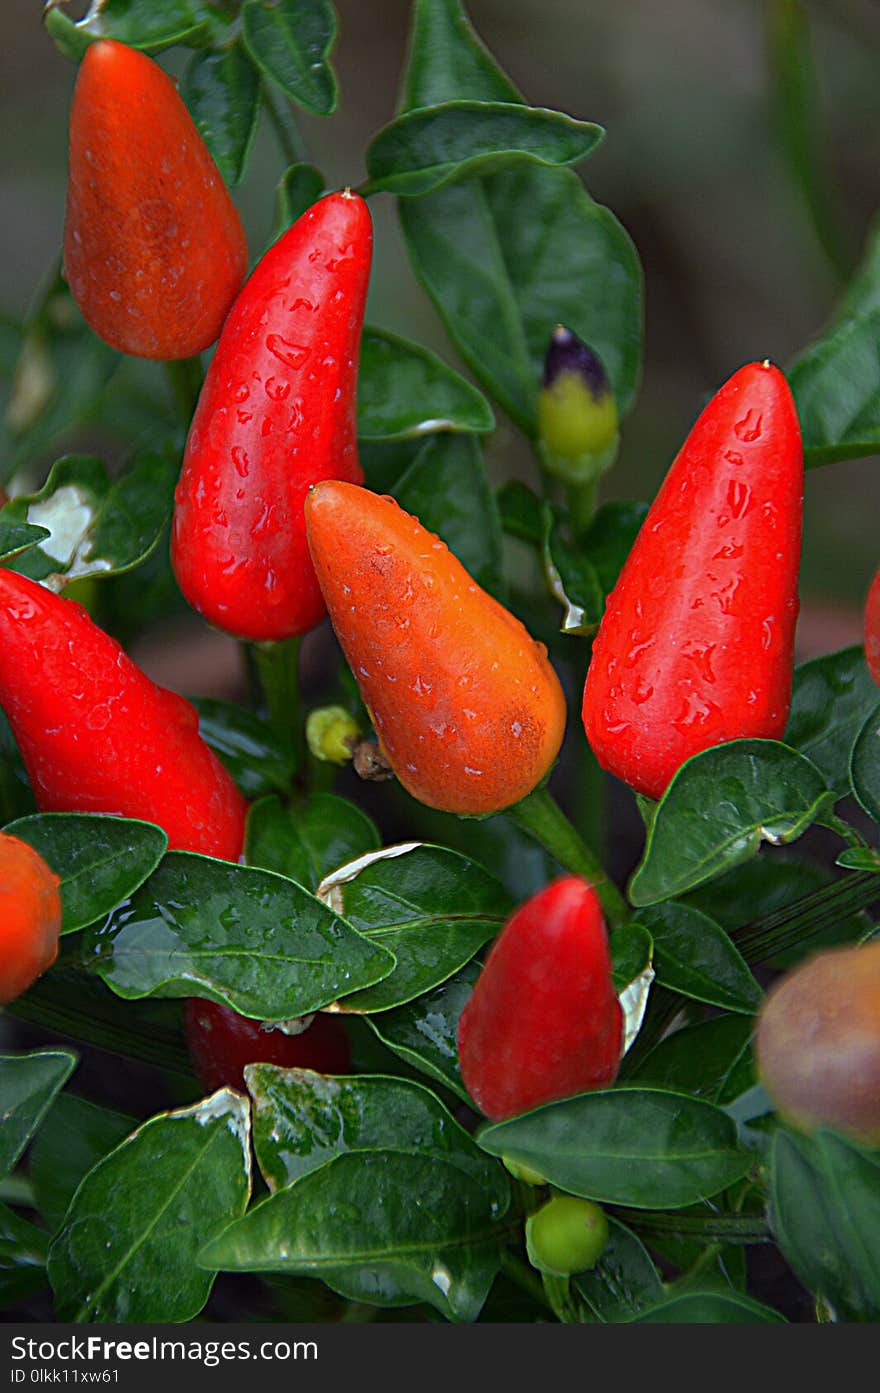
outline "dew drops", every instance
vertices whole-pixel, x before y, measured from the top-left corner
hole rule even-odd
[[[762,431],[763,415],[754,409],[750,409],[744,417],[735,423],[734,430],[738,439],[746,443],[752,442],[760,438]]]
[[[277,402],[283,401],[289,396],[291,388],[289,383],[274,376],[269,376],[264,383],[264,389],[267,397],[271,400]]]
[[[243,447],[235,446],[231,452],[232,461],[238,475],[242,478],[248,477],[250,465],[250,460],[247,452]]]
[[[303,366],[309,357],[310,348],[296,344],[276,333],[267,335],[266,347],[271,354],[287,366],[297,370]]]
[[[727,462],[736,467],[742,466],[744,463],[744,457],[740,452],[733,450],[729,450],[724,453],[724,458]]]

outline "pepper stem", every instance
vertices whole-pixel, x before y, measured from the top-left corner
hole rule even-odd
[[[252,645],[253,664],[261,686],[271,727],[290,750],[293,757],[295,773],[300,771],[304,756],[303,726],[299,686],[299,658],[301,638],[296,637],[279,642]]]
[[[565,491],[572,539],[575,543],[585,534],[593,520],[596,511],[598,498],[598,479],[585,482],[568,484]]]
[[[546,788],[539,788],[508,810],[505,814],[556,858],[565,869],[591,883],[597,891],[610,926],[612,930],[628,918],[629,912],[626,902],[603,868],[597,857],[583,839]]]

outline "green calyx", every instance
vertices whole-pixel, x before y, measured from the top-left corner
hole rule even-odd
[[[329,706],[313,710],[307,717],[305,730],[307,744],[310,752],[318,760],[340,765],[350,762],[353,756],[353,745],[360,738],[361,730],[353,717],[343,706]]]
[[[533,1266],[543,1273],[559,1277],[566,1277],[594,1266],[607,1245],[609,1234],[607,1219],[601,1207],[591,1201],[566,1195],[557,1195],[550,1200],[526,1220],[525,1233],[528,1257]]]

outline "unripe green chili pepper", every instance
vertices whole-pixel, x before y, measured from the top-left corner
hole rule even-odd
[[[607,1245],[609,1236],[608,1220],[601,1207],[589,1200],[565,1195],[559,1195],[552,1198],[526,1220],[526,1241],[528,1256],[533,1266],[550,1275],[566,1277],[594,1266]]]
[[[342,706],[334,705],[315,709],[307,716],[305,731],[307,745],[311,754],[320,761],[341,765],[351,762],[355,745],[361,736],[360,727],[352,715]]]
[[[460,1017],[457,1040],[459,1062],[465,1086],[479,1108],[492,1120],[502,1120],[554,1100],[612,1084],[618,1072],[623,1040],[623,1014],[612,980],[609,945],[600,903],[592,887],[576,877],[567,877],[548,886],[519,907],[499,934]]]
[[[611,595],[594,643],[583,696],[582,715],[586,736],[601,765],[647,797],[658,799],[683,761],[704,749],[741,737],[781,739],[787,722],[791,693],[803,498],[803,450],[795,404],[782,372],[766,362],[749,364],[734,374],[705,407],[672,465],[638,535]]]
[[[247,804],[225,769],[199,735],[197,714],[188,701],[150,681],[115,640],[96,626],[81,606],[14,572],[0,568],[0,705],[8,718],[41,811],[97,812],[150,820],[165,829],[171,847],[236,861],[242,850]]]
[[[372,226],[367,206],[357,194],[347,191],[326,196],[313,205],[272,245],[255,268],[229,314],[207,374],[191,426],[175,500],[171,556],[176,577],[188,602],[215,626],[244,640],[275,641],[303,634],[320,622],[326,612],[306,544],[303,504],[310,486],[329,477],[362,483],[356,443],[356,388],[359,345],[371,260]]]
[[[569,484],[594,483],[612,464],[616,456],[619,440],[617,407],[604,366],[596,353],[571,331],[560,325],[554,330],[545,359],[543,384],[538,400],[539,451],[545,470]]]

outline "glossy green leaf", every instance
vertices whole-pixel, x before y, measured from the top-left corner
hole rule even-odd
[[[0,1310],[40,1290],[49,1284],[45,1269],[49,1238],[48,1234],[3,1204],[0,1204]]]
[[[276,1271],[314,1275],[349,1298],[384,1307],[426,1301],[452,1320],[473,1321],[479,1313],[499,1265],[501,1228],[498,1212],[481,1183],[445,1160],[386,1151],[343,1154],[265,1201],[206,1246],[200,1259],[210,1266],[233,1271]]]
[[[795,670],[790,717],[785,736],[786,743],[804,753],[824,774],[829,787],[842,796],[850,791],[849,759],[853,744],[861,728],[877,704],[878,690],[867,671],[862,647],[852,647],[805,662]]]
[[[403,508],[417,517],[426,528],[441,537],[477,583],[503,601],[505,593],[502,565],[502,534],[495,501],[489,486],[480,445],[473,437],[442,435],[429,439],[394,487],[394,496]]]
[[[288,744],[275,732],[270,723],[243,706],[214,699],[190,698],[198,714],[200,735],[219,757],[247,799],[257,799],[272,793],[287,793],[291,786],[294,770],[294,760]]]
[[[633,1317],[633,1323],[669,1324],[785,1323],[785,1317],[767,1305],[737,1293],[711,1290],[703,1291],[693,1290],[670,1296],[665,1300]]]
[[[241,12],[243,41],[251,58],[265,75],[277,84],[286,96],[314,114],[329,115],[337,108],[337,81],[329,58],[336,36],[336,15],[330,0],[246,0]]]
[[[276,188],[276,218],[273,240],[275,240],[320,198],[325,190],[326,184],[323,174],[316,166],[306,163],[297,163],[287,167]]]
[[[688,760],[676,774],[660,802],[649,833],[645,852],[628,888],[634,906],[648,905],[683,893],[754,856],[763,840],[775,845],[789,843],[804,833],[826,807],[830,796],[820,771],[802,754],[776,741],[738,740],[706,750]]]
[[[22,818],[4,829],[25,841],[41,854],[61,880],[62,934],[74,932],[103,918],[138,888],[157,867],[167,849],[168,837],[162,829],[150,823],[101,815],[69,813],[44,813]]]
[[[395,440],[443,431],[486,433],[495,427],[493,412],[480,392],[430,350],[388,331],[366,326],[362,335],[358,377],[358,438],[366,440]]]
[[[0,1176],[11,1173],[28,1143],[40,1126],[54,1099],[75,1067],[77,1056],[69,1050],[48,1049],[25,1054],[0,1054],[0,1122]]]
[[[874,873],[880,873],[880,853],[866,847],[851,847],[844,850],[836,859],[835,865],[854,870],[865,870]]]
[[[599,354],[608,373],[621,415],[632,402],[638,376],[641,347],[641,270],[629,237],[610,211],[592,200],[573,171],[532,166],[496,174],[482,181],[454,184],[424,198],[402,200],[399,210],[407,247],[416,275],[433,301],[454,343],[480,382],[530,436],[536,432],[537,393],[549,338],[555,323],[565,323]]]
[[[647,1053],[627,1079],[628,1083],[691,1094],[721,1105],[728,1104],[756,1082],[750,1047],[754,1027],[751,1020],[739,1015],[719,1015],[675,1031],[664,1038]]]
[[[561,633],[587,635],[595,632],[601,620],[605,606],[605,597],[596,571],[583,548],[574,546],[567,541],[550,508],[545,506],[544,517],[543,564],[549,589],[563,609]]]
[[[610,937],[610,943],[612,963],[612,974],[615,988],[619,994],[643,972],[646,966],[651,962],[653,945],[650,931],[641,923],[627,921],[614,930]]]
[[[653,963],[658,983],[685,996],[728,1010],[751,1015],[759,1008],[762,998],[762,991],[742,956],[722,927],[695,908],[674,902],[640,910],[639,921],[649,930],[654,942]]]
[[[403,111],[434,105],[457,98],[486,101],[515,102],[521,99],[517,90],[476,35],[459,0],[414,0],[408,64],[404,79],[401,107]]]
[[[485,1150],[536,1170],[556,1187],[597,1201],[647,1209],[683,1207],[721,1191],[748,1171],[752,1158],[738,1146],[735,1126],[728,1116],[712,1104],[685,1095],[644,1088],[618,1087],[548,1104],[522,1116],[484,1128],[476,1138]]]
[[[89,930],[83,951],[88,962],[117,995],[131,999],[154,995],[169,997],[205,996],[259,1020],[276,1021],[309,1014],[347,991],[377,982],[392,969],[395,960],[382,946],[364,939],[327,907],[294,882],[268,872],[189,853],[172,852],[127,904],[113,913],[105,925]]]
[[[880,447],[880,370],[875,349],[880,325],[880,229],[875,227],[864,259],[825,332],[796,357],[788,373],[798,409],[805,446],[805,461],[808,466],[876,453]]]
[[[0,484],[31,465],[43,465],[52,452],[73,432],[91,422],[108,381],[122,363],[122,356],[103,342],[87,327],[57,266],[44,282],[35,307],[25,326],[11,392],[0,430]],[[4,522],[13,518],[5,512]]]
[[[286,807],[275,797],[263,799],[253,805],[248,816],[245,845],[246,863],[286,876],[313,891],[326,876],[344,864],[379,847],[381,843],[378,830],[370,817],[355,804],[332,794],[314,793],[303,803]]]
[[[50,536],[49,530],[44,527],[21,523],[5,521],[3,511],[0,509],[0,560],[5,565],[8,560],[35,546]]]
[[[514,905],[501,885],[480,866],[457,853],[441,847],[407,844],[406,848],[393,847],[347,874],[351,877],[334,883],[328,901],[360,933],[394,954],[395,970],[373,988],[344,993],[344,1009],[368,1012],[381,1011],[404,1004],[448,979],[500,930]]]
[[[639,1238],[615,1218],[608,1216],[609,1241],[594,1269],[576,1275],[572,1284],[598,1321],[609,1323],[629,1320],[645,1308],[660,1302],[665,1291],[653,1261]]]
[[[595,571],[604,594],[609,594],[615,585],[648,510],[646,503],[617,501],[605,504],[597,512],[590,526],[582,537],[580,545]]]
[[[90,1171],[79,1186],[49,1253],[49,1275],[56,1297],[58,1320],[111,1322],[183,1322],[199,1314],[210,1292],[215,1274],[196,1264],[196,1255],[206,1241],[246,1208],[250,1194],[250,1117],[246,1100],[227,1088],[194,1106],[152,1118]]]
[[[875,822],[880,822],[880,704],[870,714],[857,735],[851,751],[850,766],[851,784],[857,800]]]
[[[470,1100],[461,1078],[457,1053],[457,1032],[459,1018],[480,970],[479,963],[470,962],[450,979],[433,990],[398,1008],[367,1017],[368,1022],[380,1040],[401,1058],[434,1080],[449,1088],[466,1102]]]
[[[58,573],[68,580],[111,575],[130,570],[143,562],[157,546],[171,514],[177,468],[170,456],[162,454],[139,455],[131,469],[111,481],[100,459],[73,455],[55,462],[44,487],[34,495],[20,495],[6,505],[1,515],[5,521],[34,524],[48,529],[49,537],[11,562],[11,568],[37,581]]]
[[[193,47],[201,39],[206,39],[226,21],[216,7],[198,0],[152,0],[146,6],[139,0],[92,0],[88,10],[79,22],[74,23],[62,11],[50,10],[43,21],[61,50],[68,56],[78,58],[86,44],[101,38],[111,38],[135,48],[155,50],[184,42]]]
[[[227,184],[236,186],[244,176],[257,126],[260,108],[260,82],[258,72],[242,47],[236,44],[214,53],[197,53],[186,67],[181,84],[181,94],[201,135]]]
[[[456,100],[408,111],[378,132],[365,153],[371,192],[383,191],[405,197],[424,196],[451,182],[498,172],[524,160],[552,166],[573,164],[585,158],[603,138],[604,132],[596,123],[579,121],[552,109],[527,107],[519,103]]]
[[[880,1156],[864,1151],[830,1131],[820,1131],[811,1139],[779,1130],[774,1139],[771,1157],[771,1221],[775,1239],[799,1280],[811,1291],[826,1300],[839,1321],[877,1321],[880,1316]]]
[[[519,480],[509,480],[497,491],[496,498],[502,527],[505,532],[537,548],[543,547],[546,517],[542,499],[526,484]]]
[[[282,1189],[338,1155],[354,1152],[390,1150],[447,1162],[481,1185],[502,1214],[507,1208],[510,1193],[505,1171],[495,1161],[489,1160],[431,1091],[417,1083],[394,1077],[378,1076],[330,1077],[304,1069],[283,1069],[264,1063],[247,1067],[246,1079],[253,1102],[254,1145],[258,1164],[271,1191]]]
[[[73,1195],[84,1176],[112,1150],[122,1143],[137,1125],[137,1119],[101,1106],[66,1091],[56,1098],[37,1136],[30,1154],[29,1172],[40,1214],[53,1231],[61,1225]]]

